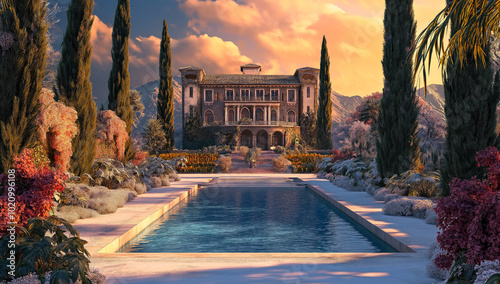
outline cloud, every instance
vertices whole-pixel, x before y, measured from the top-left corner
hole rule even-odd
[[[293,0],[284,1],[270,0],[251,1],[247,0],[234,1],[230,0],[204,1],[198,0],[188,0],[178,3],[189,19],[188,25],[195,34],[207,33],[222,37],[235,39],[241,52],[263,66],[263,73],[272,74],[292,74],[296,68],[307,66],[319,67],[322,35],[326,35],[331,61],[331,76],[333,88],[340,93],[347,95],[367,95],[383,89],[383,75],[381,66],[383,42],[383,19],[385,8],[385,1],[361,0],[313,0],[309,1]],[[414,6],[419,23],[418,30],[422,29],[433,18],[427,15],[434,15],[443,7],[429,0],[416,0]],[[440,72],[436,70],[431,74],[430,83],[441,83]]]

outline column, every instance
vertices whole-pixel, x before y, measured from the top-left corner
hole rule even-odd
[[[268,111],[266,110],[268,110],[268,106],[264,107],[264,121],[267,122],[268,121],[267,116]]]
[[[279,123],[280,119],[280,108],[278,105],[277,112],[277,120]]]
[[[240,119],[239,116],[240,118],[240,107],[241,106],[237,105],[236,118],[237,123]]]
[[[227,125],[228,125],[228,115],[227,106],[225,106],[224,109],[224,124]]]
[[[256,121],[255,113],[256,107],[256,105],[253,105],[253,121]]]

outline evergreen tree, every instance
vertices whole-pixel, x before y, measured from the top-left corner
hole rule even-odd
[[[36,142],[36,118],[39,108],[38,100],[40,95],[46,61],[47,40],[46,36],[47,26],[45,19],[46,13],[46,1],[38,0],[14,1],[0,0],[0,84],[1,88],[0,101],[0,173],[4,173],[12,167],[13,160],[25,148],[33,147]]]
[[[96,116],[97,109],[95,103],[92,98],[92,86],[90,82],[91,62],[92,45],[90,40],[93,21],[93,0],[73,0],[68,7],[67,16],[68,22],[62,45],[62,55],[59,63],[55,90],[56,98],[68,106],[75,108],[78,114],[77,124],[79,129],[79,134],[73,139],[72,143],[73,153],[70,164],[71,170],[74,174],[79,175],[90,172],[95,156],[95,151],[96,143],[95,138]]]
[[[131,134],[133,122],[133,112],[130,103],[130,96],[129,92],[130,86],[129,63],[129,39],[131,23],[130,14],[130,5],[129,0],[118,0],[118,5],[116,10],[112,35],[112,49],[111,53],[113,62],[108,83],[109,94],[108,97],[108,109],[113,110],[127,125],[127,131],[130,138],[126,141],[124,162],[131,160],[135,155],[131,138]]]
[[[332,144],[331,134],[332,128],[332,106],[331,95],[330,68],[330,60],[327,47],[327,42],[325,36],[323,38],[321,54],[320,75],[319,103],[317,112],[316,131],[316,141],[318,149],[332,149]]]
[[[163,23],[163,28],[160,53],[160,67],[159,71],[160,75],[160,84],[159,88],[157,109],[158,111],[158,119],[162,120],[163,127],[167,140],[166,147],[165,145],[166,150],[172,150],[174,146],[174,104],[174,96],[172,80],[171,67],[172,57],[170,47],[170,38],[168,34],[168,27],[165,19]]]
[[[484,170],[478,167],[475,158],[477,152],[495,144],[496,136],[495,132],[496,122],[496,107],[499,101],[500,89],[499,75],[494,76],[492,64],[489,51],[491,46],[487,43],[482,47],[485,51],[485,65],[480,61],[476,64],[472,51],[468,53],[462,66],[458,61],[457,53],[453,53],[446,67],[444,78],[445,102],[445,114],[448,126],[445,145],[444,162],[440,169],[441,175],[441,181],[442,195],[446,196],[450,194],[449,182],[455,177],[462,179],[469,179],[474,176],[482,177]],[[452,21],[451,30],[451,37],[457,32],[460,21]],[[490,83],[494,80],[494,84]]]
[[[377,142],[377,165],[379,172],[383,178],[389,178],[396,174],[400,174],[411,169],[421,170],[419,140],[417,136],[418,124],[418,107],[412,65],[412,60],[410,54],[414,47],[416,26],[413,9],[413,0],[386,0],[386,8],[384,18],[384,38],[383,57],[384,87],[379,116],[377,123],[379,138]]]

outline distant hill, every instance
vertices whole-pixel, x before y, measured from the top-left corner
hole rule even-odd
[[[425,96],[424,88],[417,90],[417,95],[428,103],[435,111],[439,113],[443,120],[445,120],[444,108],[445,104],[444,86],[442,85],[432,84],[434,85],[428,85],[427,88],[427,93]]]
[[[341,123],[345,121],[355,110],[357,106],[358,106],[362,103],[364,99],[359,96],[351,96],[353,97],[344,96],[334,91],[333,90],[331,99],[332,101],[332,123]]]

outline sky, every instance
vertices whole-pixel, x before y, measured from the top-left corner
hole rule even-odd
[[[366,96],[383,89],[382,61],[384,0],[167,0],[131,0],[131,19],[130,56],[131,89],[158,79],[158,63],[163,19],[167,20],[171,42],[173,76],[180,75],[179,67],[192,66],[203,68],[207,74],[240,74],[240,66],[247,63],[261,64],[263,74],[293,74],[297,68],[309,66],[319,68],[322,37],[326,36],[330,58],[331,68],[330,73],[333,90],[345,96]],[[111,68],[111,35],[117,0],[95,0],[94,9],[95,18],[92,33],[93,52],[91,81],[98,105],[106,101],[108,91],[107,82]],[[445,1],[425,0],[414,0],[415,17],[417,21],[417,36],[445,5]],[[434,66],[427,83],[442,84],[440,71]],[[53,0],[61,4],[68,4],[70,0]]]

